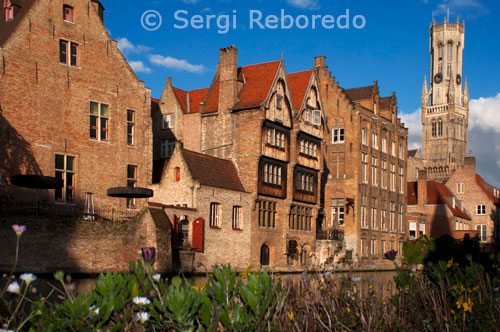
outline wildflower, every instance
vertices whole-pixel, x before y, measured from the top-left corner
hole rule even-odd
[[[252,267],[250,265],[245,272],[241,272],[240,274],[240,278],[243,279],[244,279],[249,275],[250,275],[252,271]]]
[[[229,320],[233,319],[232,318],[232,312],[229,312],[228,315]]]
[[[150,304],[150,300],[149,300],[145,297],[135,297],[133,300],[134,303],[140,306],[146,305]]]
[[[307,279],[307,273],[305,270],[304,273],[303,271],[301,275],[302,277],[302,281],[305,281],[303,282],[307,281],[308,277]]]
[[[155,259],[155,257],[156,251],[154,247],[149,247],[145,248],[142,248],[141,250],[142,256],[145,261],[151,261]]]
[[[448,322],[448,319],[445,315],[444,320],[446,322]]]
[[[154,274],[156,275],[152,275],[154,276],[152,277],[155,281],[159,281],[161,279],[161,275],[159,274]]]
[[[324,284],[322,283],[320,283],[318,288],[321,290],[325,289],[324,288]]]
[[[350,279],[354,282],[359,282],[361,279],[361,277],[353,277]]]
[[[192,285],[191,288],[197,291],[201,291],[205,290],[206,286],[206,284],[202,285],[199,281],[197,285]]]
[[[456,301],[457,309],[460,309],[461,308],[463,304],[463,300],[461,296],[457,302]]]
[[[384,300],[381,301],[382,305],[386,305],[386,301]]]
[[[30,274],[26,273],[20,276],[21,281],[22,280],[28,285],[32,282],[36,280],[37,278],[34,274],[28,273]]]
[[[349,314],[351,311],[349,307],[346,308],[348,309],[346,309]]]
[[[472,288],[472,291],[477,292],[479,290],[479,286],[476,286]]]
[[[394,261],[397,255],[397,251],[396,251],[393,249],[389,251],[384,254],[384,256],[386,259]]]
[[[93,305],[89,307],[89,311],[90,313],[95,315],[99,315],[100,309],[98,306],[96,309],[96,305]]]
[[[147,312],[140,312],[136,313],[136,320],[143,324],[147,321],[149,320],[150,316]]]
[[[453,265],[453,258],[451,258],[448,262],[446,266],[446,269],[448,269],[452,267]]]
[[[280,273],[276,273],[275,277],[277,278],[275,279],[280,279],[281,277]]]
[[[416,267],[412,267],[411,271],[414,272],[416,272]]]
[[[13,227],[12,228],[15,232],[18,237],[20,237],[27,229],[25,225],[21,225],[15,224],[11,226]]]
[[[468,312],[472,312],[472,309],[473,303],[469,297],[466,303],[465,301],[463,304],[463,311],[465,312],[470,311]]]
[[[292,310],[291,309],[288,313],[287,311],[287,316],[291,322],[292,321],[294,320],[294,314]]]
[[[373,264],[369,267],[372,269],[376,269],[376,265],[374,264]]]
[[[452,308],[450,311],[454,316],[456,314],[454,310]]]
[[[20,294],[20,287],[17,281],[14,281],[8,286],[7,291],[16,294]]]
[[[333,272],[329,271],[325,273],[325,277],[331,276],[333,274],[331,273]]]

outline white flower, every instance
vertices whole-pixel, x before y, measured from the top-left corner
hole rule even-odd
[[[159,281],[161,279],[161,275],[159,274],[154,274],[156,275],[152,275],[154,276],[152,277],[155,281]]]
[[[38,278],[33,274],[29,273],[25,273],[20,276],[20,280],[21,279],[28,285],[32,282],[36,280]]]
[[[95,315],[99,315],[100,309],[98,306],[96,309],[96,305],[93,305],[89,307],[89,312]]]
[[[143,324],[147,321],[149,320],[150,316],[147,312],[138,312],[140,313],[136,313],[136,320]]]
[[[358,282],[362,279],[359,277],[353,277],[350,279],[354,282]]]
[[[17,281],[14,281],[8,286],[7,291],[12,293],[19,294],[20,294],[20,287]]]
[[[370,266],[372,270],[373,269],[376,269],[376,265],[374,264]]]
[[[145,297],[135,297],[133,300],[134,303],[140,306],[146,305],[150,304],[150,300],[149,300]]]

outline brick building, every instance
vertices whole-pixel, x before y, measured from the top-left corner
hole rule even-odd
[[[500,194],[499,189],[487,183],[480,175],[476,173],[476,160],[472,157],[466,157],[463,165],[458,167],[451,175],[445,184],[453,190],[456,196],[462,201],[465,208],[470,214],[472,221],[471,225],[473,230],[477,230],[481,246],[486,251],[492,251],[498,247],[499,240],[500,212]]]
[[[377,81],[371,86],[346,90],[340,87],[326,67],[324,57],[316,57],[315,69],[318,73],[320,88],[328,131],[325,137],[326,145],[325,149],[324,212],[321,228],[332,234],[344,234],[345,242],[345,255],[367,262],[383,258],[383,254],[391,249],[402,251],[402,245],[406,238],[406,172],[407,130],[397,117],[397,104],[395,94],[389,97],[380,97]]]
[[[417,239],[424,235],[429,235],[434,238],[438,238],[446,234],[458,239],[463,239],[465,233],[469,233],[471,237],[475,237],[476,235],[471,218],[462,201],[444,184],[434,181],[427,180],[425,170],[419,170],[419,177],[417,182],[408,182],[408,235],[410,240]]]
[[[20,0],[3,2],[13,11],[4,10],[0,16],[0,194],[4,203],[24,201],[36,199],[48,204],[56,203],[59,210],[68,209],[82,211],[87,197],[94,201],[96,213],[101,209],[132,210],[141,205],[140,201],[112,198],[107,196],[107,188],[131,185],[144,187],[151,182],[152,157],[151,104],[150,90],[136,76],[118,49],[116,41],[111,40],[104,25],[104,9],[100,1],[76,1]],[[33,189],[16,188],[10,184],[10,176],[17,174],[55,176],[63,181],[63,189],[42,191],[35,195]]]

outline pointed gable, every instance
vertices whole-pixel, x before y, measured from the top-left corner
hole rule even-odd
[[[313,70],[308,70],[300,72],[292,73],[287,75],[289,85],[291,92],[295,110],[300,110],[303,103],[313,74]]]
[[[476,174],[476,182],[478,185],[488,197],[495,205],[500,205],[500,199],[498,198],[494,195],[494,191],[495,187],[489,184],[478,174]]]

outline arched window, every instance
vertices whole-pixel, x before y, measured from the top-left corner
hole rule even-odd
[[[268,266],[270,263],[270,251],[269,247],[265,244],[263,244],[261,248],[260,259],[261,266]]]
[[[453,46],[452,42],[449,42],[448,44],[447,61],[450,62],[452,61],[453,51]]]
[[[443,45],[441,44],[439,44],[438,49],[439,60],[442,60],[443,58]]]
[[[438,121],[438,136],[442,137],[443,135],[443,120],[440,118]]]
[[[437,133],[436,121],[434,118],[432,121],[432,137],[436,137]]]

